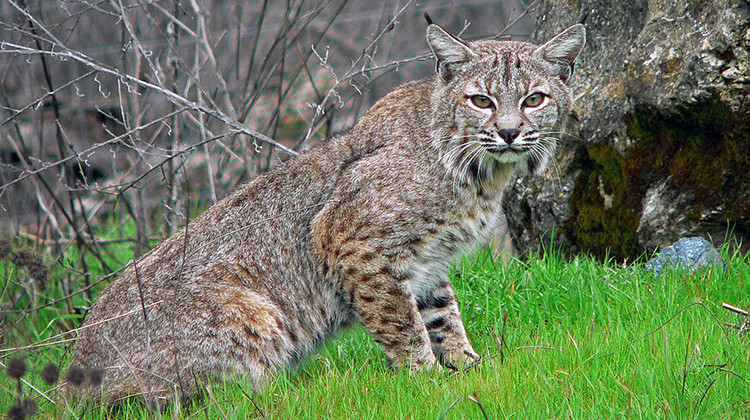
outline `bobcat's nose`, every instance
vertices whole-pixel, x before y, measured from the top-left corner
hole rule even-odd
[[[517,129],[500,129],[499,131],[498,129],[498,134],[508,145],[512,144],[514,140],[518,135],[521,132]]]

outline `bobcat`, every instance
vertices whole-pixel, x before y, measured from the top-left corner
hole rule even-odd
[[[436,59],[436,76],[404,84],[377,102],[348,133],[341,134],[238,189],[131,265],[101,293],[80,330],[72,359],[73,366],[105,372],[101,390],[108,402],[140,393],[151,401],[195,394],[200,381],[231,377],[246,377],[257,387],[282,368],[293,366],[346,324],[358,320],[381,346],[390,365],[415,371],[436,365],[460,366],[479,358],[467,338],[447,271],[462,253],[488,240],[497,223],[504,188],[518,171],[542,172],[571,110],[571,92],[566,85],[586,38],[583,25],[575,24],[540,46],[522,42],[486,40],[466,43],[428,20],[426,39]],[[99,395],[100,388],[84,384],[83,395]]]

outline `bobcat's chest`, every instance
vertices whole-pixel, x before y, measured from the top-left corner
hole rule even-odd
[[[457,241],[458,248],[463,248],[464,251],[482,244],[488,240],[498,224],[501,207],[501,201],[499,197],[495,199],[482,199],[481,197],[475,200],[469,200],[458,214],[454,222],[447,231],[443,241],[449,242],[452,240]]]
[[[451,217],[433,236],[429,246],[425,247],[417,257],[416,269],[421,275],[415,276],[415,282],[411,285],[414,292],[418,294],[420,290],[428,290],[432,288],[435,282],[444,277],[451,265],[455,264],[462,255],[487,242],[498,225],[501,206],[499,197],[493,200],[468,200],[457,207]]]

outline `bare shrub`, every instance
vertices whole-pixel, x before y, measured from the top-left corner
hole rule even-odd
[[[405,1],[370,2],[363,0],[222,1],[218,0],[4,0],[0,5],[0,83],[0,224],[11,233],[49,247],[56,260],[71,244],[107,271],[113,270],[108,244],[132,241],[135,258],[184,223],[195,203],[211,203],[225,196],[229,191],[336,131],[347,128],[377,99],[400,82],[431,74],[434,67],[425,47],[423,11],[427,11],[440,23],[463,32],[464,37],[513,34],[523,41],[530,31],[536,1]],[[69,283],[67,291],[90,290],[88,259],[79,258],[66,278],[85,278],[84,290]],[[117,230],[117,239],[101,237],[104,228],[135,225],[134,232]]]

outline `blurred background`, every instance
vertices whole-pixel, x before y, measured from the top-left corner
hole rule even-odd
[[[527,40],[534,28],[537,0],[420,1],[310,0],[267,1],[171,0],[144,2],[128,0],[2,0],[0,8],[0,227],[8,236],[47,246],[56,256],[72,245],[82,252],[100,255],[111,241],[131,243],[134,258],[184,224],[190,218],[243,183],[332,134],[349,127],[378,99],[401,83],[433,74],[435,64],[427,53],[424,12],[447,29],[467,39],[491,36]]]

